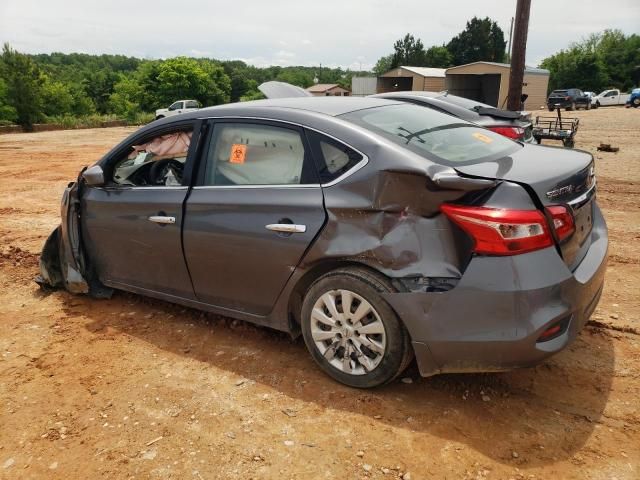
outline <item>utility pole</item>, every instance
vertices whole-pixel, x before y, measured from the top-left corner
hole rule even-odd
[[[527,38],[531,0],[518,0],[516,8],[515,25],[513,37],[513,45],[511,59],[511,63],[507,109],[513,111],[521,109],[521,99],[524,75]]]

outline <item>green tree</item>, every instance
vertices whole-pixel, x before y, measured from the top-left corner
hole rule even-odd
[[[68,85],[59,81],[53,81],[48,78],[43,82],[42,89],[42,113],[48,116],[71,114],[73,110],[74,98]]]
[[[379,59],[378,60],[373,68],[373,72],[378,76],[379,76],[392,69],[393,53],[388,55],[384,56]]]
[[[30,57],[20,53],[11,48],[9,44],[4,43],[0,64],[0,72],[5,81],[7,94],[7,102],[9,106],[14,108],[16,113],[16,120],[25,130],[29,131],[33,129],[33,124],[42,118],[42,91],[43,77],[40,70]]]
[[[441,46],[433,46],[426,50],[425,59],[425,66],[436,68],[447,68],[453,65],[453,57],[445,45]]]
[[[620,30],[606,30],[602,33],[590,35],[580,42],[571,44],[569,48],[561,51],[543,60],[541,66],[550,70],[550,77],[549,88],[554,89],[574,87],[589,91],[599,92],[608,88],[617,88],[625,90],[637,85],[639,78],[634,78],[634,74],[640,63],[640,36],[633,34],[626,37]]]
[[[136,114],[141,111],[140,99],[142,98],[142,87],[133,76],[129,77],[121,73],[119,81],[115,84],[113,93],[109,96],[108,104],[109,110],[119,116],[129,119],[135,118]]]
[[[487,17],[483,19],[474,17],[466,23],[466,27],[461,33],[456,36],[446,45],[453,58],[453,65],[459,65],[480,61],[503,62],[505,57],[505,49],[506,43],[504,39],[504,34],[496,22]]]
[[[160,106],[168,105],[174,101],[182,98],[195,99],[204,105],[215,105],[228,102],[230,95],[231,85],[229,77],[225,74],[222,67],[212,62],[200,63],[193,59],[185,57],[177,57],[161,62],[158,66],[157,71],[155,96]]]
[[[288,69],[282,71],[276,76],[275,80],[288,83],[302,87],[302,88],[306,88],[314,84],[313,76],[311,72],[302,70],[288,68]],[[323,69],[324,71],[322,76],[321,83],[334,83],[327,73],[327,69]]]
[[[8,97],[8,88],[4,80],[0,76],[0,124],[5,123],[12,123],[16,121],[17,117],[16,111],[14,107],[9,104]]]
[[[396,68],[400,66],[425,66],[426,62],[426,54],[423,43],[420,39],[416,40],[414,36],[410,34],[406,34],[402,39],[397,40],[394,44],[394,53],[392,59],[391,68]]]

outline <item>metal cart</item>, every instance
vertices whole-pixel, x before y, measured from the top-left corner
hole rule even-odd
[[[573,148],[575,143],[574,138],[578,130],[579,122],[579,118],[562,118],[560,106],[556,104],[557,116],[536,116],[532,134],[537,143],[540,144],[542,139],[549,139],[562,141],[564,147]]]

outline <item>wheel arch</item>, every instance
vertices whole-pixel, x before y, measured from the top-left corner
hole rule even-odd
[[[366,263],[351,259],[326,259],[310,267],[295,283],[288,294],[287,311],[289,322],[289,330],[293,337],[297,337],[302,333],[300,328],[302,304],[304,295],[315,281],[324,275],[334,270],[348,268],[356,268],[367,271],[372,274],[380,277],[396,288],[395,282],[385,274]]]

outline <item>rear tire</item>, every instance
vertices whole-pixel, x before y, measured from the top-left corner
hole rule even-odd
[[[371,388],[390,382],[404,371],[413,357],[409,334],[393,310],[380,294],[396,291],[384,277],[360,268],[344,268],[327,273],[312,284],[305,295],[302,307],[301,324],[304,341],[313,359],[332,378],[348,386],[359,388]]]
[[[548,107],[548,111],[551,112],[555,111],[554,110],[554,108],[552,107]]]
[[[636,98],[631,102],[633,107],[636,108],[640,107],[640,98]]]
[[[165,116],[161,115],[159,115],[154,119],[159,120],[165,118]]]

